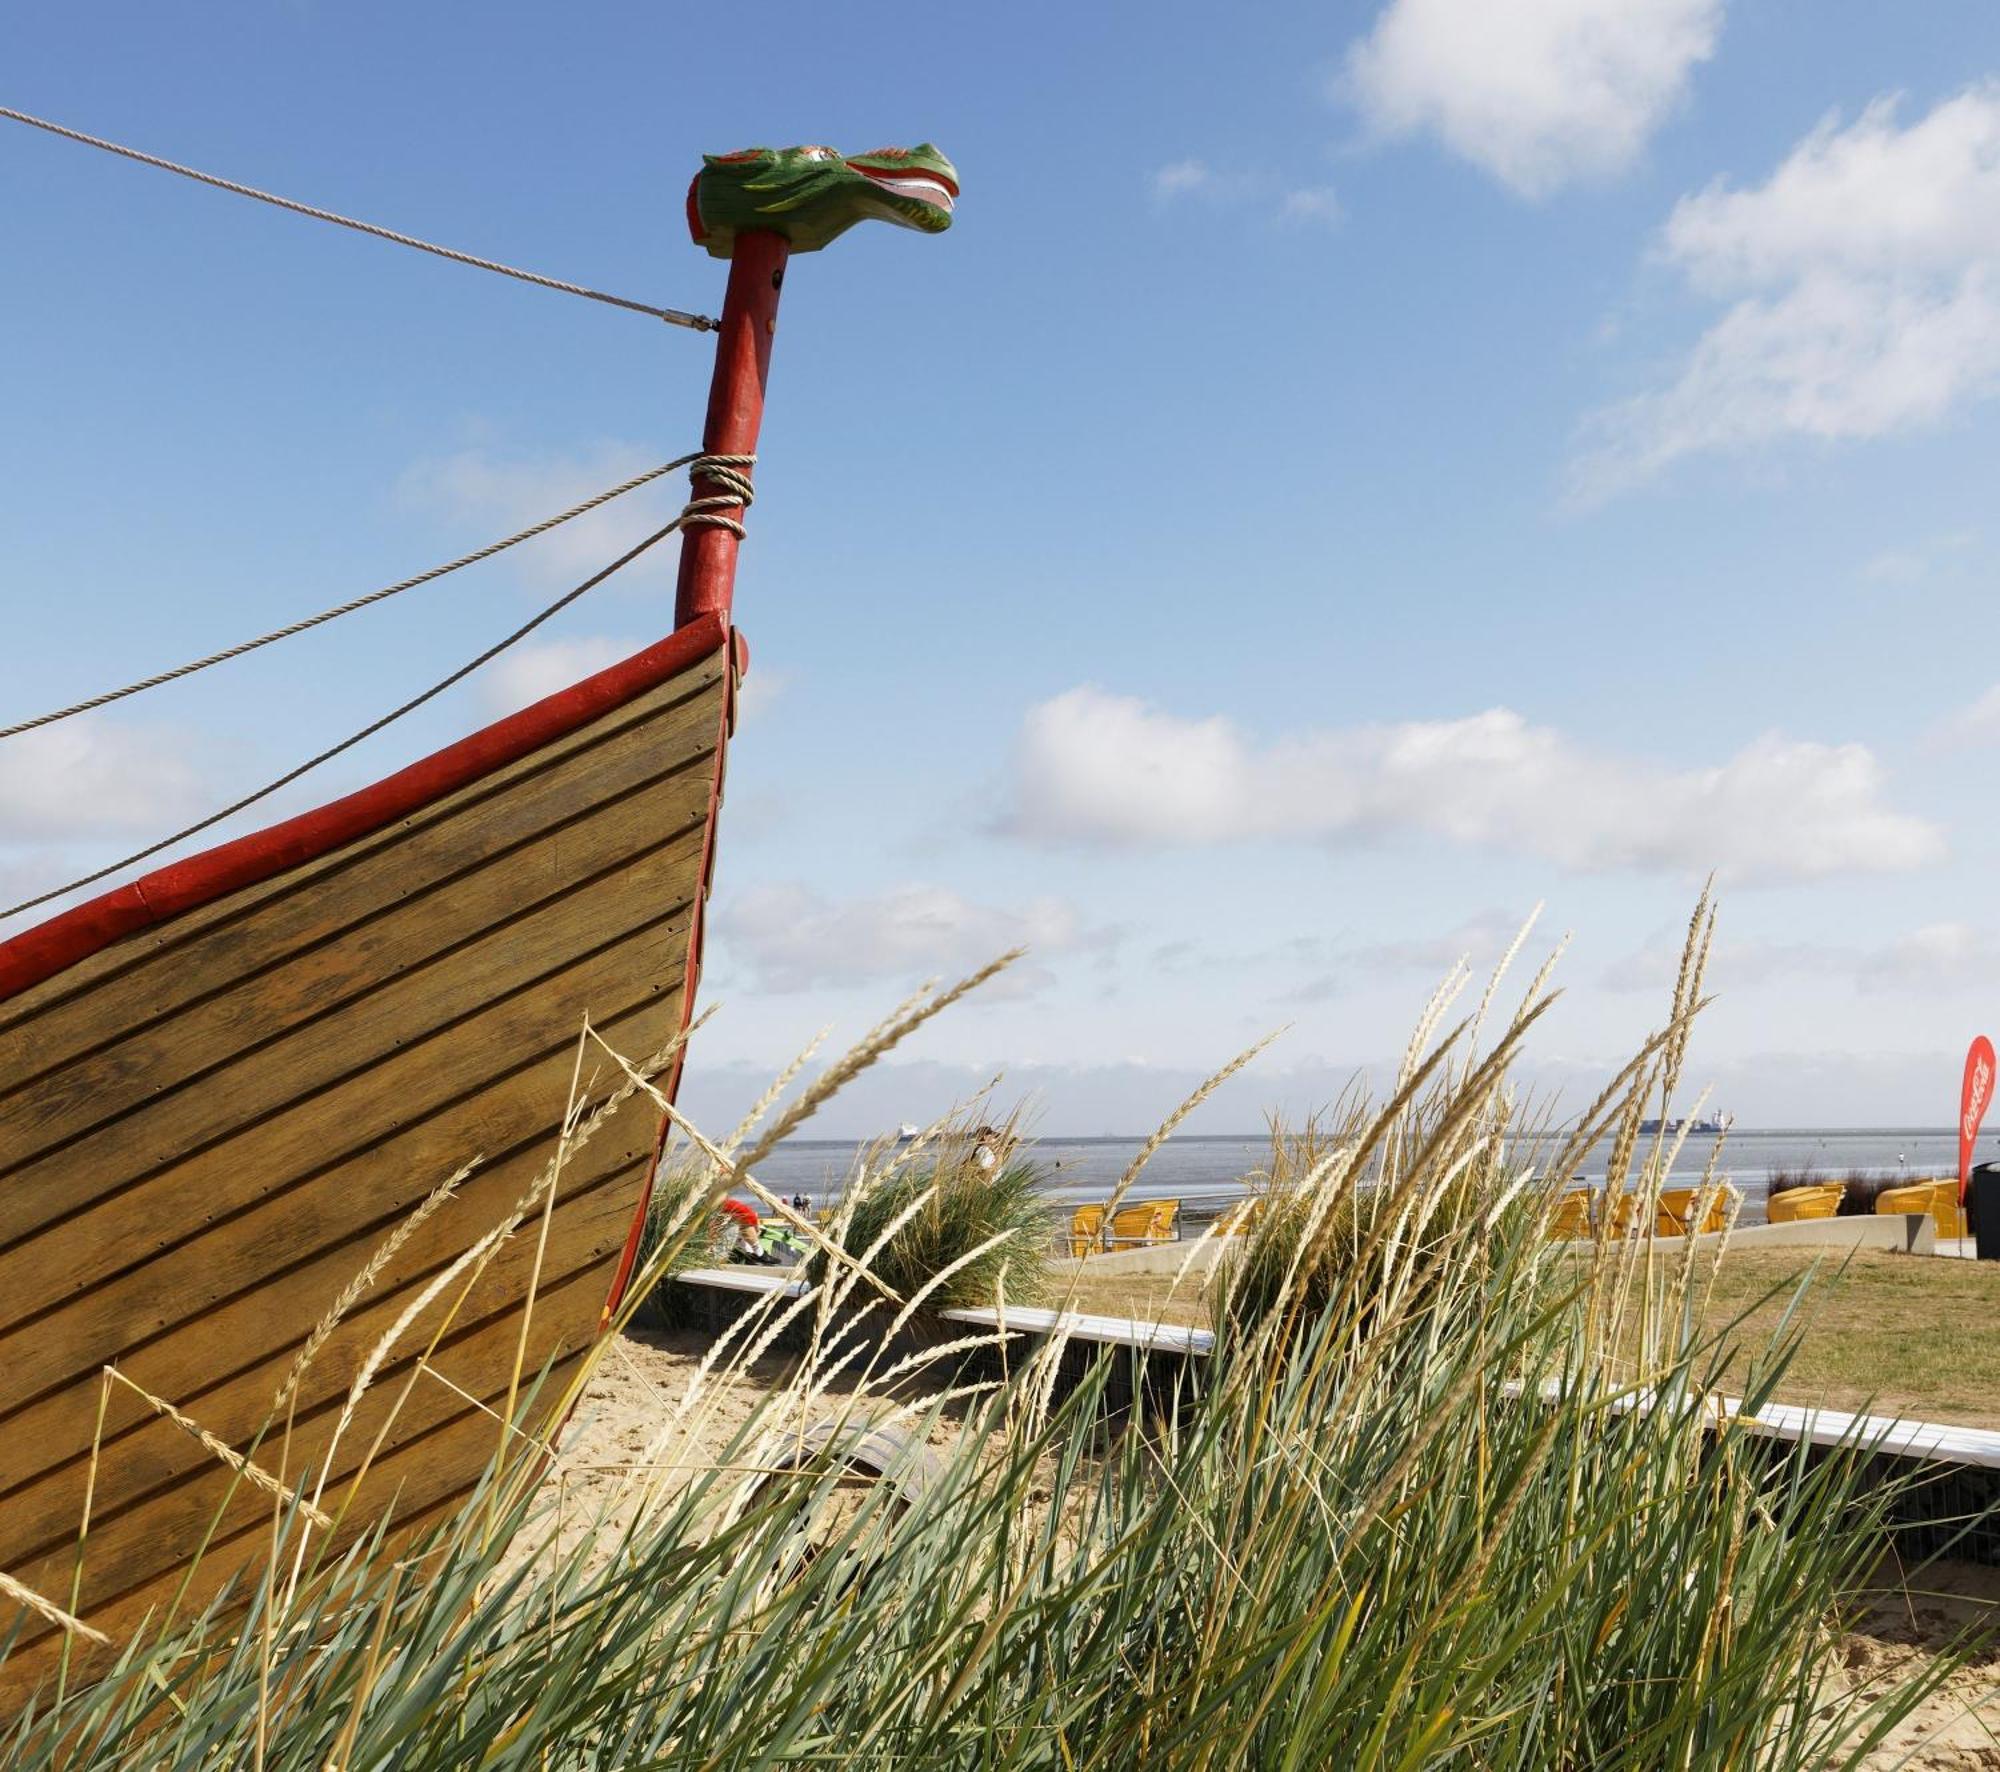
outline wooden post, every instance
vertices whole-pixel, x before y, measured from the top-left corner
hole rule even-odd
[[[776,315],[790,246],[785,236],[761,228],[737,235],[718,331],[717,352],[703,437],[703,451],[712,454],[754,454],[757,447]],[[678,628],[710,612],[729,619],[740,539],[728,530],[704,526],[689,530],[682,540],[674,622]],[[715,496],[727,490],[702,476],[694,477],[695,496]],[[743,510],[739,507],[722,513],[742,520]]]

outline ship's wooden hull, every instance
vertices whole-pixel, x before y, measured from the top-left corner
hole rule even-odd
[[[77,1612],[116,1642],[173,1597],[198,1546],[197,1601],[268,1542],[271,1497],[243,1484],[192,1436],[100,1373],[109,1365],[237,1450],[248,1453],[301,1349],[348,1281],[437,1183],[475,1155],[480,1165],[402,1249],[320,1349],[297,1392],[285,1464],[293,1473],[319,1463],[360,1362],[429,1280],[508,1214],[553,1157],[583,1019],[634,1058],[662,1048],[685,1023],[694,984],[737,656],[732,635],[712,619],[358,797],[159,876],[0,947],[0,1569],[69,1606],[86,1482],[95,1482]],[[402,1335],[333,1454],[329,1498],[370,1459],[345,1529],[439,1513],[468,1490],[492,1454],[522,1335],[526,1286],[537,1275],[524,1370],[568,1372],[600,1328],[657,1147],[658,1115],[641,1098],[621,1111],[565,1172],[546,1237],[516,1235],[464,1295],[454,1286]],[[0,1714],[52,1666],[61,1639],[32,1615],[0,1673]]]

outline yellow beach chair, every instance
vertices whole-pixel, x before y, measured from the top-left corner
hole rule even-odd
[[[1965,1214],[1958,1201],[1958,1184],[1955,1177],[1915,1182],[1886,1190],[1876,1196],[1874,1209],[1878,1216],[1925,1212],[1932,1216],[1938,1237],[1959,1238],[1966,1235]]]
[[[1080,1260],[1102,1252],[1102,1235],[1104,1223],[1104,1208],[1101,1203],[1083,1205],[1076,1208],[1072,1217],[1070,1229],[1070,1250],[1072,1258]]]
[[[1608,1197],[1606,1207],[1610,1214],[1609,1235],[1613,1238],[1623,1238],[1635,1234],[1638,1228],[1643,1197],[1638,1190],[1624,1190]]]
[[[1214,1225],[1213,1235],[1220,1237],[1248,1235],[1261,1220],[1264,1202],[1261,1198],[1252,1197],[1235,1202],[1218,1215]]]
[[[1837,1217],[1844,1190],[1839,1183],[1795,1187],[1769,1196],[1767,1203],[1767,1221],[1771,1223],[1786,1223]]]
[[[1118,1211],[1112,1217],[1107,1242],[1110,1249],[1138,1247],[1174,1240],[1178,1199],[1135,1203]]]
[[[1572,1189],[1559,1194],[1551,1207],[1546,1224],[1546,1233],[1553,1240],[1578,1240],[1590,1237],[1593,1233],[1591,1214],[1591,1194],[1585,1189]]]
[[[1655,1216],[1654,1235],[1663,1237],[1687,1235],[1691,1229],[1700,1233],[1720,1232],[1727,1227],[1735,1205],[1742,1196],[1725,1182],[1709,1190],[1700,1225],[1691,1226],[1690,1221],[1703,1191],[1697,1187],[1678,1187],[1662,1189],[1658,1197]]]

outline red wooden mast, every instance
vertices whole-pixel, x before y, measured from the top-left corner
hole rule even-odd
[[[761,228],[737,234],[718,331],[717,352],[703,437],[704,453],[753,456],[757,447],[778,304],[790,247],[786,237]],[[729,620],[740,539],[728,529],[704,525],[687,531],[680,555],[675,617],[677,629],[707,613]],[[696,497],[723,495],[728,489],[697,473],[693,482]],[[734,506],[719,513],[742,521],[744,507]]]

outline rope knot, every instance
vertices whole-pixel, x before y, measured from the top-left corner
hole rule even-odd
[[[754,454],[700,454],[689,465],[691,488],[705,480],[722,491],[691,498],[679,516],[679,527],[685,531],[707,528],[724,529],[742,541],[746,532],[740,516],[754,503],[754,487],[747,472],[757,461]],[[724,515],[733,510],[737,515]]]

